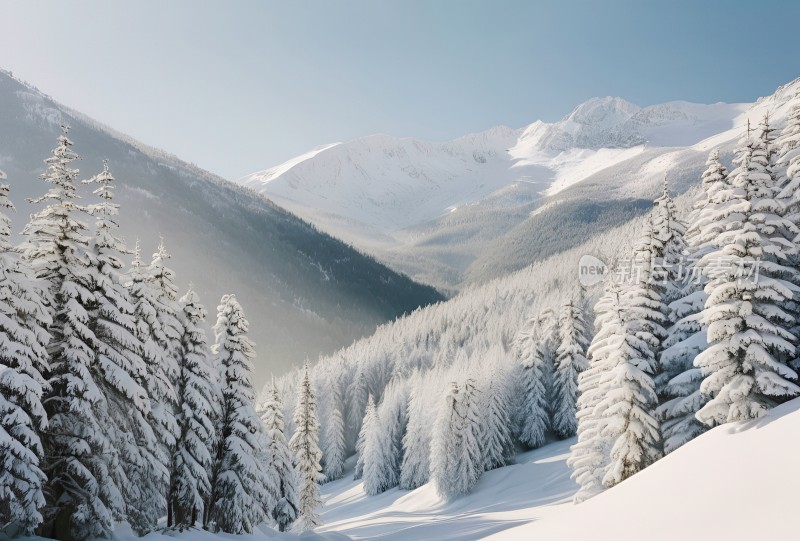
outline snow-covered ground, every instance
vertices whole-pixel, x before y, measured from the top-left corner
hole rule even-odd
[[[589,539],[597,541],[616,539],[687,539],[796,539],[797,487],[800,482],[800,461],[796,460],[800,441],[800,398],[773,410],[762,420],[720,426],[700,437],[620,485],[580,505],[571,504],[571,497],[577,488],[565,463],[572,440],[557,442],[517,456],[517,464],[486,473],[471,494],[448,503],[438,497],[430,484],[410,492],[394,489],[375,497],[364,496],[360,483],[345,479],[322,486],[326,503],[321,533],[339,532],[351,538],[402,541],[466,541],[486,538],[495,541],[509,541]]]
[[[353,482],[351,476],[322,486],[325,503],[322,532],[341,532],[354,539],[375,539],[397,541],[430,540],[443,541],[465,541],[478,539],[525,523],[547,514],[555,507],[567,505],[578,486],[570,479],[570,471],[565,462],[574,439],[553,443],[537,450],[520,454],[516,457],[515,464],[486,473],[477,484],[473,493],[448,502],[439,497],[430,483],[412,491],[406,491],[395,488],[377,496],[369,497],[364,494],[361,482]]]
[[[797,489],[800,482],[800,463],[797,459],[797,450],[800,445],[800,400],[796,399],[775,409],[767,416],[759,420],[721,426],[700,437],[611,490],[580,505],[563,506],[555,512],[535,517],[533,522],[488,538],[494,541],[518,541],[534,539],[645,539],[649,541],[683,539],[720,539],[733,540],[756,539],[797,539]]]
[[[797,539],[797,488],[800,481],[800,461],[796,458],[800,442],[800,398],[776,408],[760,420],[725,425],[711,430],[622,484],[577,506],[570,501],[577,488],[565,463],[572,440],[551,443],[540,449],[518,455],[515,464],[486,473],[471,494],[448,502],[441,499],[430,484],[410,492],[393,489],[373,498],[365,496],[360,484],[349,477],[323,486],[325,526],[303,535],[281,534],[265,527],[250,535],[237,536],[196,531],[164,534],[152,533],[142,538],[151,541],[183,540],[188,541],[234,541],[293,540],[468,541],[482,539],[493,541],[568,540],[581,539],[597,541],[626,539],[669,540],[694,540]],[[127,528],[117,530],[113,541],[132,541],[137,538]],[[39,537],[25,541],[44,541]]]

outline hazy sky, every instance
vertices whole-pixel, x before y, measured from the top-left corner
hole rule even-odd
[[[649,1],[395,1],[161,1],[22,1],[0,0],[0,64],[60,101],[142,141],[232,179],[276,164],[318,145],[379,132],[441,141],[503,123],[518,128],[537,119],[556,120],[591,96],[617,95],[641,105],[679,99],[700,102],[751,101],[800,75],[798,28],[800,1],[669,0]]]

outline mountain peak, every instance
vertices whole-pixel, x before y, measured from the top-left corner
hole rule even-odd
[[[568,115],[561,122],[566,123],[571,122],[584,125],[591,124],[595,125],[600,124],[617,124],[625,121],[642,109],[638,106],[619,97],[612,97],[608,96],[592,98],[579,105]]]

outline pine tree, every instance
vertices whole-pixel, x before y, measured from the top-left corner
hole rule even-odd
[[[719,235],[726,230],[727,222],[720,222],[720,218],[736,211],[738,196],[738,192],[731,184],[728,171],[720,160],[719,151],[715,150],[710,153],[706,163],[707,169],[701,174],[701,185],[702,191],[694,206],[689,218],[689,224],[686,234],[686,241],[693,257],[698,258],[703,256],[715,249]]]
[[[720,221],[714,218],[718,211],[725,215],[735,209],[725,210],[731,197],[726,168],[720,163],[718,151],[712,151],[706,163],[707,168],[702,175],[702,191],[689,216],[685,242],[688,256],[679,297],[669,304],[671,325],[663,342],[659,362],[662,373],[657,384],[661,402],[657,412],[660,419],[665,453],[670,453],[703,432],[707,428],[694,416],[705,402],[705,398],[700,392],[702,377],[701,371],[693,365],[694,358],[707,347],[707,326],[702,318],[702,311],[708,297],[704,290],[707,280],[697,264],[700,258],[714,248],[714,244],[720,232]]]
[[[273,479],[268,484],[277,488],[274,497],[275,504],[269,515],[277,525],[280,531],[286,531],[296,518],[299,508],[299,500],[297,492],[298,480],[298,473],[294,464],[294,459],[285,436],[282,406],[278,392],[274,382],[262,416],[269,441],[269,452],[271,460],[271,467],[266,474]]]
[[[98,387],[105,399],[108,417],[102,420],[106,435],[118,452],[119,463],[109,464],[109,470],[117,480],[126,502],[125,516],[135,531],[143,535],[154,528],[156,518],[142,512],[141,502],[145,501],[147,484],[132,481],[145,478],[154,458],[152,453],[155,437],[149,424],[150,400],[143,385],[146,366],[141,356],[142,344],[136,336],[132,302],[121,271],[123,265],[121,257],[129,252],[121,239],[115,236],[118,228],[115,218],[119,212],[119,205],[113,203],[113,178],[105,161],[103,172],[84,183],[98,186],[94,191],[102,202],[88,206],[88,212],[95,217],[95,235],[90,253],[92,283],[95,294],[95,302],[90,313],[89,327],[97,339],[94,349],[97,364],[92,367]]]
[[[800,194],[798,190],[800,186],[800,89],[798,89],[793,99],[793,103],[786,125],[775,142],[776,147],[775,168],[778,185],[781,189],[779,196],[790,210],[786,217],[791,220],[797,225],[800,218],[797,213],[800,209]]]
[[[408,420],[406,432],[403,438],[403,459],[399,485],[401,489],[412,490],[421,486],[428,482],[430,474],[430,447],[432,419],[433,415],[430,410],[425,394],[425,389],[422,378],[418,372],[411,377],[411,389],[408,408]]]
[[[598,383],[603,396],[597,408],[599,415],[597,429],[602,438],[610,441],[609,464],[602,481],[608,489],[654,463],[663,454],[659,422],[654,418],[658,403],[653,377],[657,374],[656,353],[665,334],[666,307],[660,300],[664,289],[653,270],[660,244],[651,216],[645,232],[637,248],[633,264],[637,265],[631,284],[625,287],[621,294],[622,317],[621,340],[610,354],[611,369],[602,375]]]
[[[507,465],[509,459],[513,454],[514,448],[512,434],[509,388],[506,375],[496,363],[490,370],[486,390],[483,396],[481,432],[480,439],[483,452],[483,469],[487,471]]]
[[[362,479],[364,467],[364,451],[368,434],[370,430],[370,424],[375,420],[375,406],[373,398],[369,393],[367,402],[356,445],[357,460],[354,473],[354,480]]]
[[[326,481],[331,481],[341,478],[344,472],[345,452],[345,430],[343,414],[343,401],[341,384],[337,375],[331,383],[327,403],[327,421],[324,426],[324,439],[325,445],[323,454],[325,461],[323,471]]]
[[[384,420],[384,431],[388,445],[388,454],[386,462],[388,474],[387,479],[388,486],[393,488],[399,485],[400,474],[403,458],[403,448],[402,441],[407,428],[408,418],[408,389],[406,380],[399,379],[390,383],[384,393],[384,397],[380,407],[381,416]]]
[[[150,413],[148,420],[154,436],[153,441],[143,445],[152,456],[141,479],[141,498],[137,504],[138,516],[136,520],[139,529],[148,530],[156,527],[158,519],[167,513],[166,498],[169,490],[172,453],[178,434],[178,427],[174,414],[177,398],[172,378],[175,374],[171,367],[176,365],[175,358],[169,355],[163,346],[165,334],[158,315],[160,306],[158,300],[159,294],[151,274],[142,262],[140,246],[137,240],[134,252],[134,258],[130,268],[128,288],[134,308],[135,334],[142,345],[142,356],[146,367],[143,383],[150,400]]]
[[[614,366],[614,356],[624,339],[623,332],[623,318],[619,284],[613,281],[607,285],[603,295],[595,306],[595,325],[596,333],[587,352],[589,367],[579,374],[578,383],[577,443],[573,445],[567,463],[573,469],[572,478],[581,486],[574,498],[575,502],[579,503],[605,490],[602,480],[608,468],[611,440],[600,433],[598,427],[602,411],[601,404],[606,390],[600,383],[610,372]]]
[[[324,479],[320,467],[321,452],[318,445],[319,431],[314,393],[310,381],[308,363],[306,363],[302,382],[300,388],[300,395],[295,414],[296,430],[290,441],[290,448],[295,456],[300,476],[300,482],[299,515],[293,526],[293,531],[302,532],[314,529],[322,523],[317,510],[321,505],[321,497],[318,484]]]
[[[215,427],[213,421],[216,402],[217,376],[211,368],[206,334],[203,326],[207,313],[191,285],[189,290],[179,301],[182,308],[181,320],[183,332],[181,352],[178,359],[179,371],[178,383],[176,387],[178,401],[177,420],[180,435],[177,441],[172,460],[170,492],[168,499],[168,526],[182,530],[192,527],[203,518],[205,504],[210,494],[210,483],[208,473],[212,466],[212,454],[215,449]]]
[[[776,404],[800,393],[800,388],[794,383],[798,376],[787,364],[795,354],[794,337],[790,331],[795,322],[790,310],[797,287],[791,282],[797,280],[797,272],[784,262],[797,251],[791,240],[797,233],[797,227],[781,215],[782,207],[776,199],[778,188],[771,166],[772,153],[771,130],[765,118],[759,139],[749,140],[737,150],[736,168],[731,174],[731,183],[736,192],[732,202],[737,211],[719,218],[725,229],[719,236],[719,249],[704,256],[700,263],[711,280],[705,289],[708,295],[704,316],[708,322],[709,347],[694,360],[705,375],[700,391],[712,397],[697,413],[697,418],[709,426],[728,422],[758,418]]]
[[[376,495],[398,485],[400,481],[400,469],[402,462],[402,438],[405,431],[407,404],[404,384],[391,383],[386,389],[381,403],[376,409],[375,416],[370,422],[364,445],[364,469],[363,473],[365,494]]]
[[[520,379],[523,393],[520,411],[518,415],[518,439],[529,448],[537,448],[545,443],[547,434],[550,429],[549,393],[548,384],[551,377],[552,363],[549,338],[550,332],[549,324],[544,314],[530,319],[517,338],[515,346],[516,356],[520,363]]]
[[[553,408],[554,412],[552,426],[553,431],[558,438],[569,438],[576,434],[577,426],[577,412],[578,376],[589,366],[585,354],[587,342],[583,312],[579,302],[571,301],[563,306],[560,314],[558,332],[559,344],[556,354],[556,371],[554,376],[553,397]]]
[[[33,215],[23,231],[26,241],[21,248],[25,263],[38,279],[42,280],[44,300],[53,317],[58,308],[55,303],[55,297],[64,280],[61,271],[65,264],[66,255],[61,252],[69,250],[70,254],[85,255],[88,239],[84,234],[87,229],[86,225],[76,217],[85,213],[86,209],[75,201],[79,197],[76,191],[76,182],[80,170],[71,168],[69,164],[81,158],[72,150],[73,142],[67,137],[70,127],[62,126],[63,135],[58,137],[58,145],[54,148],[50,157],[45,160],[48,169],[39,178],[51,185],[45,195],[30,202],[36,204],[46,203],[45,208]]]
[[[47,169],[41,178],[51,185],[47,193],[33,203],[45,203],[46,207],[34,214],[23,232],[28,237],[24,249],[24,258],[38,278],[45,282],[52,322],[49,330],[52,338],[48,347],[50,369],[49,388],[42,400],[50,422],[44,436],[47,481],[44,534],[62,539],[81,540],[109,536],[115,520],[124,518],[125,505],[115,474],[117,459],[116,449],[106,436],[103,423],[108,419],[105,399],[95,379],[95,346],[99,342],[89,326],[92,312],[96,303],[86,227],[77,217],[87,210],[75,202],[77,196],[75,182],[79,172],[69,165],[79,157],[72,151],[65,127],[52,156],[45,161]]]
[[[148,421],[150,410],[149,398],[142,384],[146,368],[140,353],[143,346],[136,336],[131,300],[122,275],[122,255],[129,253],[123,241],[115,236],[118,228],[115,218],[119,212],[119,205],[113,203],[113,178],[105,161],[103,172],[84,183],[98,185],[94,192],[101,199],[100,203],[89,206],[88,210],[95,218],[95,235],[91,252],[96,303],[90,315],[90,328],[99,341],[94,345],[98,371],[97,383],[106,400],[109,417],[103,422],[109,439],[118,450],[121,470],[117,475],[126,503],[126,518],[135,531],[143,535],[155,527],[155,522],[139,512],[145,493],[142,484],[131,481],[142,479],[154,457],[149,451],[154,443],[154,435]]]
[[[43,519],[40,511],[45,502],[42,489],[47,479],[42,471],[43,451],[40,434],[47,426],[47,416],[41,402],[48,365],[46,346],[50,338],[46,330],[51,321],[49,314],[37,292],[27,270],[15,256],[16,250],[10,239],[10,221],[3,209],[15,210],[8,198],[9,187],[0,183],[0,464],[4,464],[0,471],[0,530],[13,537],[18,534],[30,536]],[[0,178],[6,177],[0,171]]]
[[[654,278],[661,286],[661,302],[667,306],[682,297],[685,271],[685,260],[687,249],[685,238],[687,227],[685,223],[678,219],[676,207],[669,193],[668,183],[665,177],[663,192],[654,202],[654,209],[652,213],[653,235],[659,242],[653,245],[655,266],[653,270]]]
[[[469,379],[462,385],[452,382],[444,398],[445,402],[437,417],[431,447],[431,478],[438,493],[446,499],[469,493],[480,478],[485,466],[480,439],[481,425],[479,415],[480,400],[474,379]]]
[[[795,227],[800,228],[800,89],[798,89],[794,97],[792,106],[787,123],[780,136],[775,142],[777,150],[775,157],[774,170],[780,192],[777,196],[785,209],[784,217],[792,223]],[[800,343],[800,294],[795,292],[791,305],[787,306],[796,320],[791,332],[795,338],[795,344]],[[795,370],[800,370],[800,353],[796,353],[790,364]],[[791,259],[794,268],[800,268],[800,254],[794,254]]]
[[[368,398],[369,392],[367,388],[366,378],[359,364],[356,367],[356,374],[348,388],[346,396],[348,397],[347,432],[347,449],[358,451],[358,445],[362,427],[361,427]],[[360,479],[361,473],[357,467],[355,473],[355,479]]]
[[[175,273],[165,265],[171,257],[166,248],[162,237],[157,251],[153,255],[148,269],[148,273],[156,293],[155,304],[157,318],[159,322],[155,336],[157,342],[165,352],[166,358],[166,374],[172,381],[176,381],[178,376],[178,366],[176,360],[180,352],[183,331],[179,315],[181,310],[178,301],[177,295],[178,289],[175,283]]]
[[[386,435],[382,433],[382,426],[380,417],[376,407],[370,413],[368,404],[368,412],[372,417],[368,424],[366,419],[364,423],[367,427],[363,448],[363,484],[364,492],[370,496],[376,495],[388,489],[388,483],[386,479],[385,463],[388,452],[388,444]]]
[[[210,529],[232,534],[251,533],[254,527],[265,519],[268,510],[274,508],[275,502],[271,500],[269,480],[259,454],[267,445],[264,427],[255,411],[253,403],[255,397],[251,377],[255,353],[253,344],[247,336],[249,324],[240,305],[234,295],[224,295],[218,308],[218,318],[214,328],[216,339],[214,351],[215,361],[221,372],[221,414],[206,524]]]

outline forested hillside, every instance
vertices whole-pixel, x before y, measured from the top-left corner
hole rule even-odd
[[[797,239],[800,229],[795,212],[800,152],[800,91],[778,115],[765,114],[758,122],[745,123],[731,162],[725,163],[711,144],[704,171],[697,175],[696,185],[673,202],[667,180],[648,213],[522,271],[467,290],[445,303],[419,310],[315,365],[311,376],[321,404],[322,466],[329,480],[339,477],[343,458],[356,451],[356,476],[363,476],[365,493],[376,494],[395,486],[409,490],[430,481],[446,497],[468,493],[483,473],[512,458],[514,447],[536,448],[553,438],[579,437],[569,461],[581,489],[575,497],[579,502],[625,480],[715,425],[761,417],[771,408],[798,395],[796,302],[800,294]],[[605,279],[592,286],[580,275],[583,255],[595,256],[608,265]],[[293,406],[297,376],[289,374],[276,383],[289,409]]]

